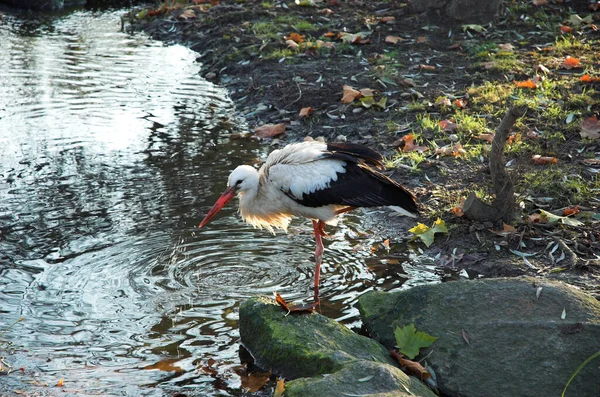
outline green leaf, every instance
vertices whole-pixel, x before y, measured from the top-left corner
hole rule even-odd
[[[464,32],[468,30],[472,30],[480,33],[484,31],[487,31],[483,26],[475,24],[464,24],[466,25],[462,25],[463,31]]]
[[[425,225],[426,224],[419,223],[408,231],[412,232],[417,237],[421,239],[428,248],[433,242],[435,237],[435,233],[448,233],[448,231],[444,221],[439,218],[434,222],[431,228]]]
[[[397,345],[401,353],[402,353],[410,359],[414,359],[419,353],[420,348],[429,347],[439,338],[427,334],[427,333],[419,331],[417,332],[414,324],[412,323],[402,328],[396,327],[394,333]]]

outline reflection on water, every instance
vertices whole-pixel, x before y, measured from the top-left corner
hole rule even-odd
[[[194,54],[180,46],[167,47],[142,37],[119,33],[120,21],[118,12],[79,12],[36,23],[8,16],[0,23],[0,222],[0,332],[21,316],[26,319],[9,330],[1,339],[9,341],[12,362],[26,372],[6,377],[52,384],[62,377],[75,394],[161,395],[167,390],[208,395],[240,395],[237,319],[238,304],[249,296],[279,291],[288,301],[311,296],[314,241],[308,222],[294,222],[289,234],[273,236],[242,224],[232,204],[202,232],[195,227],[224,187],[229,170],[242,163],[254,163],[266,157],[267,149],[255,142],[226,139],[235,124],[232,106],[223,90],[200,79]],[[383,239],[363,234],[358,218],[349,216],[328,241],[324,260],[322,294],[324,314],[356,325],[358,315],[352,306],[360,292],[374,288],[397,289],[408,279],[426,283],[438,280],[432,270],[410,268],[404,246],[371,252],[374,243]]]

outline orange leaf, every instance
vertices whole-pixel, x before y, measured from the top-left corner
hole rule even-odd
[[[523,88],[534,89],[538,87],[538,85],[530,79],[529,80],[523,81],[514,81],[515,85],[519,88]]]
[[[560,31],[563,33],[571,33],[573,30],[573,28],[563,25],[560,27]]]
[[[528,218],[528,222],[531,223],[546,223],[544,222],[548,219],[540,213],[533,213],[535,214],[531,214]]]
[[[62,378],[57,382],[56,387],[63,387],[64,382],[64,378]]]
[[[276,387],[274,392],[273,397],[282,397],[285,390],[285,383],[284,385],[285,379],[283,378],[277,381]]]
[[[443,120],[439,122],[439,126],[441,127],[443,131],[450,132],[456,129],[457,128],[457,124],[450,120]]]
[[[570,56],[566,56],[565,60],[563,63],[563,67],[565,67],[567,69],[577,68],[581,66],[578,58],[575,58]]]
[[[454,214],[454,215],[458,217],[462,217],[464,215],[463,210],[462,204],[461,206],[457,206],[452,208],[451,210]]]
[[[348,104],[352,102],[356,99],[360,97],[361,95],[360,91],[356,90],[350,86],[348,85],[344,85],[343,88],[343,96],[341,100],[343,103]]]
[[[540,6],[544,5],[548,3],[548,0],[533,0],[532,3],[532,4],[536,6]]]
[[[577,214],[580,212],[578,204],[573,207],[567,207],[563,212],[563,216],[568,216],[572,215]]]
[[[467,101],[461,98],[454,100],[454,104],[459,108],[465,108],[467,104]]]
[[[180,367],[174,364],[181,359],[166,358],[153,364],[144,367],[141,369],[148,370],[156,370],[168,372],[173,372],[180,373],[185,371]]]
[[[283,299],[279,293],[274,292],[275,297],[278,304],[289,313],[296,312],[312,312],[316,307],[319,303],[310,303],[302,305],[290,305]]]
[[[329,15],[333,13],[333,11],[332,10],[328,8],[325,8],[320,10],[319,9],[318,13]]]
[[[459,143],[455,144],[457,145],[451,145],[435,149],[435,154],[438,154],[444,156],[452,156],[457,157],[461,155],[466,154],[466,151],[461,147],[463,146]]]
[[[283,37],[289,40],[293,40],[295,42],[299,44],[303,42],[304,42],[305,35],[301,35],[295,32],[289,35],[289,37]]]
[[[521,134],[513,134],[508,137],[507,142],[510,145],[516,142],[520,142],[521,140]]]
[[[588,75],[590,74],[586,74],[580,77],[580,81],[588,83],[595,83],[600,82],[600,77],[592,76]]]
[[[328,32],[322,35],[325,37],[330,37],[328,38],[335,37],[337,36],[337,34],[332,32]]]
[[[600,124],[596,116],[592,116],[582,121],[580,134],[582,138],[599,139],[600,137]]]
[[[419,36],[418,38],[417,36],[416,43],[424,43],[428,40],[426,36]]]
[[[514,227],[505,223],[503,223],[503,229],[499,231],[488,229],[491,232],[499,236],[506,236],[517,232],[517,229]]]
[[[368,88],[362,88],[364,89],[360,89],[359,91],[361,95],[361,96],[365,97],[372,96],[375,94],[375,90]]]
[[[432,71],[436,69],[436,67],[432,65],[419,64],[418,66],[420,70],[427,70]]]
[[[273,138],[285,134],[285,126],[284,122],[279,124],[266,124],[262,126],[258,127],[254,130],[255,135],[260,138]]]
[[[395,21],[395,17],[393,16],[386,16],[388,17],[384,17],[380,18],[379,22],[383,23],[392,22],[390,21]]]
[[[535,164],[541,165],[545,165],[554,163],[558,163],[558,160],[554,157],[549,157],[538,155],[534,155],[533,157],[532,155],[532,159]]]
[[[583,162],[584,164],[591,165],[600,165],[600,159],[592,158],[594,159],[584,159]]]
[[[402,368],[406,370],[410,375],[418,376],[421,380],[425,380],[431,377],[431,374],[418,362],[414,361],[404,358],[402,354],[394,350],[390,351],[390,355],[397,360]]]
[[[311,107],[305,107],[300,110],[299,117],[307,117],[313,113],[313,108]]]
[[[417,151],[418,152],[424,152],[428,150],[428,148],[424,146],[418,146],[414,144],[414,134],[408,134],[401,139],[401,141],[405,143],[401,150],[403,152]]]

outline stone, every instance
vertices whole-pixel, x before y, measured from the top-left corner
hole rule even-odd
[[[299,396],[337,396],[361,394],[367,396],[400,396],[417,395],[427,397],[436,397],[419,379],[407,375],[396,367],[387,349],[374,340],[357,334],[338,322],[316,313],[288,313],[272,299],[264,297],[256,297],[243,302],[240,308],[239,320],[241,343],[250,353],[254,359],[256,365],[286,379],[286,397]]]
[[[566,284],[529,278],[472,280],[414,287],[410,290],[391,293],[371,292],[359,297],[358,307],[365,327],[371,336],[390,349],[396,344],[393,332],[396,327],[414,323],[417,329],[439,338],[430,348],[421,350],[421,355],[435,372],[439,389],[442,394],[465,397],[491,395],[495,397],[560,396],[571,375],[582,362],[600,349],[600,303],[592,297]],[[592,362],[579,372],[570,385],[567,394],[580,397],[597,396],[600,389],[600,380],[597,363]],[[567,317],[560,319],[564,309]],[[541,286],[539,299],[536,294]]]

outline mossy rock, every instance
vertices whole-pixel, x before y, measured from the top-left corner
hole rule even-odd
[[[408,376],[398,368],[387,364],[370,361],[355,361],[344,366],[341,370],[326,376],[318,376],[311,378],[304,378],[285,383],[285,397],[345,397],[350,396],[373,397],[407,397],[411,396],[436,397],[436,395],[418,380]]]
[[[465,396],[559,396],[571,375],[584,360],[600,349],[600,301],[566,284],[529,278],[500,279],[463,281],[415,287],[409,290],[391,293],[375,292],[365,294],[359,298],[358,307],[365,326],[371,336],[389,348],[395,346],[394,328],[414,323],[417,329],[439,338],[430,348],[420,351],[436,374],[439,388],[443,394]],[[600,371],[597,362],[591,362],[578,374],[569,387],[567,395],[596,397],[600,388]]]
[[[366,360],[389,364],[393,364],[388,351],[378,342],[355,333],[343,325],[317,313],[288,314],[274,300],[264,297],[256,297],[245,301],[240,308],[240,329],[241,343],[253,356],[257,365],[287,379],[292,379],[336,372],[345,364],[359,360]]]

